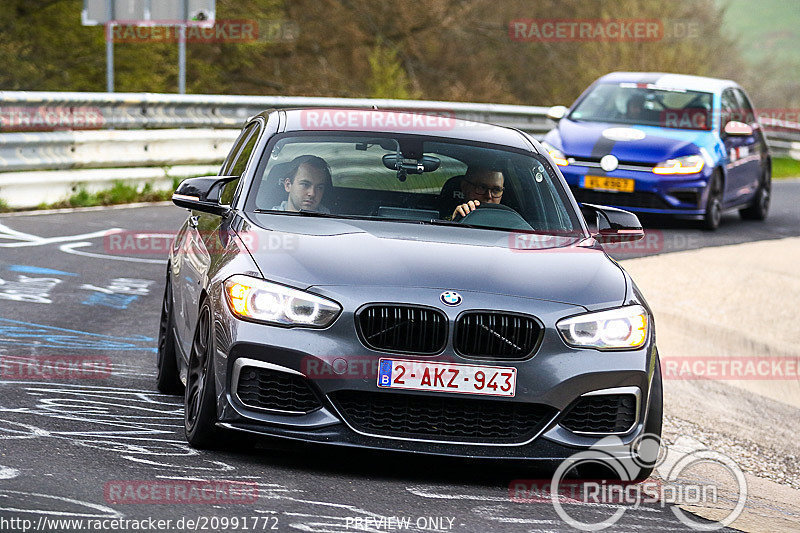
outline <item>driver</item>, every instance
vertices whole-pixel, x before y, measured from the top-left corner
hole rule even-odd
[[[644,120],[645,116],[645,97],[640,94],[634,94],[628,99],[626,106],[626,118],[636,121]]]
[[[451,218],[452,220],[458,215],[462,217],[475,210],[483,202],[496,204],[500,203],[504,189],[504,177],[502,172],[485,167],[470,166],[460,184],[461,190],[464,195],[466,202],[456,207]]]

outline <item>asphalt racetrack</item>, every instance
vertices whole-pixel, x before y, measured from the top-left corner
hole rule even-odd
[[[0,530],[73,531],[95,519],[151,520],[148,530],[269,531],[341,532],[402,530],[411,531],[558,531],[568,529],[549,502],[515,502],[508,496],[511,480],[536,478],[536,472],[518,465],[365,452],[260,440],[222,452],[193,450],[184,441],[182,398],[159,394],[155,388],[156,341],[165,271],[165,252],[121,254],[108,249],[108,231],[114,228],[144,233],[174,233],[186,216],[186,211],[170,205],[60,213],[0,217],[0,360]],[[652,222],[649,245],[610,250],[619,259],[694,248],[800,235],[800,181],[775,182],[771,217],[764,223],[740,221],[736,214],[726,215],[719,231],[711,234],[679,223]],[[656,504],[628,510],[612,530],[670,531],[688,530],[667,507]],[[248,498],[183,503],[171,500],[164,488],[188,487],[205,479],[247,488]],[[32,360],[44,365],[67,358],[106,362],[105,371],[73,377],[26,374],[19,369]],[[565,504],[564,508],[578,520],[597,521],[614,513],[614,505]],[[135,503],[124,497],[132,487],[150,487],[135,493]]]

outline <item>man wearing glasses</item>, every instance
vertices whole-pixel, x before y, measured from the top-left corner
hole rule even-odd
[[[451,218],[453,219],[458,215],[462,217],[475,210],[479,206],[481,202],[499,204],[501,200],[504,189],[504,176],[500,171],[494,170],[484,167],[469,166],[465,175],[461,180],[460,186],[466,202],[456,207]]]

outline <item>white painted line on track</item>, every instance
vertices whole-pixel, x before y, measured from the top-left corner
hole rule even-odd
[[[166,264],[166,259],[163,260],[110,255],[106,254],[95,253],[75,250],[75,248],[82,247],[91,246],[92,244],[88,242],[80,242],[61,245],[59,249],[64,252],[76,255],[103,259],[107,259],[131,262],[155,264]]]
[[[0,224],[0,231],[8,235],[17,237],[24,242],[0,243],[0,247],[11,248],[35,246],[40,246],[54,243],[76,241],[106,236],[106,235],[123,231],[121,228],[112,228],[95,232],[76,235],[64,236],[45,238],[19,232]]]

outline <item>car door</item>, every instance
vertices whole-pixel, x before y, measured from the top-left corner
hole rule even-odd
[[[754,136],[727,135],[724,130],[729,121],[742,121],[744,115],[733,89],[729,88],[723,91],[721,98],[721,108],[720,135],[723,142],[726,154],[726,179],[723,203],[729,205],[739,203],[747,193],[749,180],[746,164],[750,159],[751,152],[754,148],[755,140]]]
[[[750,126],[753,130],[753,135],[747,138],[746,152],[740,160],[742,171],[742,187],[740,200],[748,199],[756,192],[762,177],[763,165],[768,164],[766,157],[766,141],[757,116],[748,98],[742,89],[736,88],[734,92],[739,106],[742,111],[740,121]]]
[[[176,322],[181,322],[180,328],[184,334],[179,336],[179,341],[184,352],[188,354],[197,320],[202,292],[211,263],[214,250],[218,250],[219,237],[217,231],[221,222],[221,216],[196,211],[192,211],[185,224],[185,231],[181,231],[181,241],[176,243],[178,254],[173,271],[173,278],[176,296],[176,304],[181,308]],[[230,175],[245,164],[250,155],[257,139],[258,124],[251,124],[244,128],[242,133],[234,144],[221,168],[219,175]],[[223,190],[223,194],[231,184]],[[241,180],[235,180],[236,185]]]

